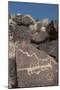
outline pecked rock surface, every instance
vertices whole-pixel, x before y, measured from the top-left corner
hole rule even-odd
[[[8,26],[9,31],[8,29],[9,37],[9,43],[8,48],[9,48],[8,52],[9,50],[9,64],[8,62],[9,66],[8,66],[9,68],[8,77],[9,81],[8,86],[9,88],[24,87],[42,86],[47,86],[58,85],[58,52],[57,54],[58,50],[58,23],[53,21],[49,21],[48,19],[39,20],[35,20],[31,15],[15,14],[17,15],[9,15],[8,25],[9,27]]]
[[[16,45],[16,59],[17,69],[17,73],[18,87],[25,87],[40,86],[44,86],[57,85],[58,83],[58,76],[57,71],[58,73],[57,65],[56,61],[54,59],[44,52],[40,50],[41,51],[38,50],[30,44],[24,41],[20,44]]]

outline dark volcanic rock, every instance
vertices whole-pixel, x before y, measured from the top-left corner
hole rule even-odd
[[[58,60],[58,41],[57,40],[53,40],[53,41],[42,43],[37,47],[39,50],[42,50],[49,54],[51,56],[55,58],[57,62]]]
[[[18,26],[15,31],[14,34],[14,39],[15,41],[20,40],[18,41],[26,40],[30,42],[31,38],[29,30],[29,28],[25,26],[19,26],[21,27]]]
[[[51,22],[47,27],[47,32],[48,32],[50,36],[50,40],[54,40],[58,38],[58,31],[57,33],[55,26],[54,28],[54,24],[52,20]]]
[[[45,41],[50,38],[49,37],[49,36],[47,32],[41,31],[39,32],[37,32],[32,35],[32,37],[31,41],[35,43],[40,43]]]
[[[40,51],[32,46],[32,45],[27,43],[24,41],[20,44],[16,44],[16,59],[17,69],[17,73],[18,87],[26,87],[41,86],[47,86],[54,85],[58,85],[58,77],[57,64],[54,59],[44,52],[40,50]]]

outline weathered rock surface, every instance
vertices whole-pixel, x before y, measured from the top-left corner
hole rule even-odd
[[[58,83],[58,70],[57,72],[58,68],[57,70],[57,64],[54,59],[44,52],[40,50],[40,51],[35,48],[30,44],[25,42],[24,40],[21,44],[17,44],[16,47],[16,59],[17,69],[17,73],[18,87],[27,87],[40,86],[44,86],[57,85]]]
[[[47,53],[51,56],[55,58],[57,62],[58,58],[58,41],[57,40],[53,40],[53,41],[42,43],[37,47],[38,49],[43,51]]]
[[[39,32],[37,32],[32,35],[31,41],[35,43],[39,43],[43,42],[49,38],[49,36],[47,32],[41,31]]]

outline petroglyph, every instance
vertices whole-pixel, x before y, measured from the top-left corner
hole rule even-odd
[[[35,54],[37,53],[30,54],[27,52],[25,52],[21,49],[19,49],[20,52],[27,55],[29,57],[35,56],[34,57],[36,58],[37,62],[36,66],[32,67],[32,62],[29,67],[30,68],[23,68],[17,69],[17,71],[26,70],[27,70],[28,75],[35,74],[33,73],[38,74],[42,71],[43,71],[47,70],[52,69],[52,65],[49,63],[46,65],[39,65],[39,62],[40,58],[37,58],[39,57]]]
[[[43,60],[47,61],[47,59],[41,59],[43,58],[40,59],[37,55],[36,53],[29,54],[29,53],[24,51],[21,49],[19,49],[20,52],[28,56],[29,57],[35,57],[37,61],[36,65],[39,65],[39,60],[45,61]],[[33,63],[32,65],[32,62],[30,66],[32,67]]]
[[[17,69],[17,71],[26,70],[27,70],[28,75],[35,74],[33,73],[38,74],[42,71],[43,71],[47,70],[52,69],[52,65],[51,65],[48,63],[47,65],[35,66],[35,67],[23,68]]]

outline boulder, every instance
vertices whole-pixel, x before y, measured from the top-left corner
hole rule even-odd
[[[50,40],[56,40],[58,37],[58,32],[57,32],[55,27],[54,26],[54,22],[52,20],[49,25],[47,27],[47,32],[48,32],[50,36]]]
[[[17,25],[21,25],[22,23],[22,19],[24,15],[20,14],[17,14],[13,20],[15,21]]]
[[[49,42],[41,43],[37,48],[40,50],[42,50],[47,53],[51,56],[55,58],[56,61],[58,61],[58,41],[57,40],[53,40]]]
[[[25,41],[21,42],[23,43],[17,44],[16,45],[16,57],[17,71],[17,75],[18,87],[22,87],[20,88],[25,87],[23,88],[28,87],[44,86],[51,86],[52,85],[53,86],[58,85],[58,71],[57,70],[58,66],[54,58],[50,57],[49,55],[42,51],[37,49],[30,44]]]
[[[22,19],[22,23],[23,25],[27,25],[34,24],[35,20],[29,15],[25,15]]]
[[[31,41],[38,44],[47,40],[49,37],[48,33],[43,31],[39,31],[41,32],[37,32],[32,35]]]

